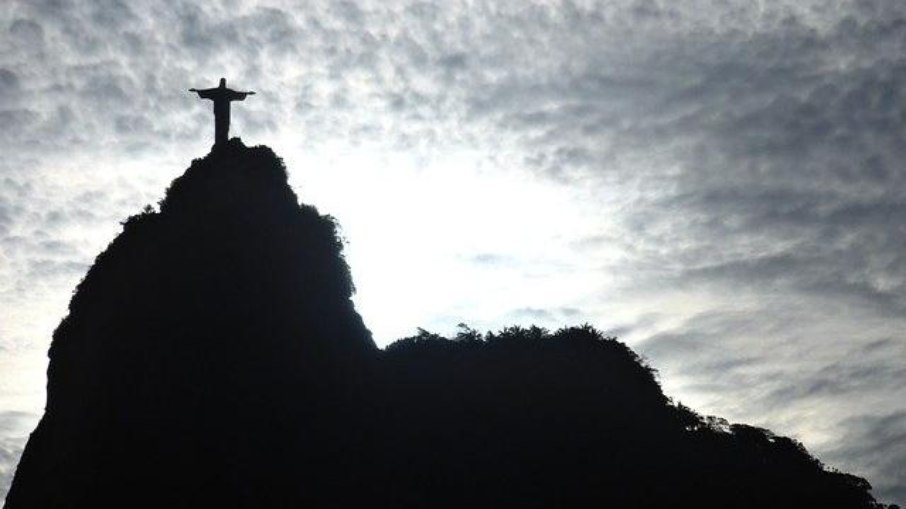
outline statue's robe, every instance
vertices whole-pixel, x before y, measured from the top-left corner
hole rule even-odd
[[[233,101],[243,101],[249,93],[247,92],[240,92],[224,87],[213,88],[196,91],[201,98],[212,100],[214,104],[215,130],[215,145],[226,142],[228,139],[230,120],[230,103]]]

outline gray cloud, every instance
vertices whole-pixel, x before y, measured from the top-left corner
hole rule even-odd
[[[568,307],[548,309],[527,307],[514,310],[508,313],[510,319],[517,323],[521,323],[527,320],[540,326],[551,326],[556,327],[557,324],[569,323],[581,318],[582,313],[579,309]]]
[[[906,413],[899,411],[891,412],[889,408],[880,408],[878,416],[853,418],[846,421],[848,440],[838,449],[828,453],[828,459],[859,465],[863,470],[890,473],[872,484],[876,490],[883,493],[892,500],[906,500],[906,491],[903,486],[906,482],[906,475],[902,468],[902,459],[906,453]]]
[[[901,335],[884,336],[886,330],[895,334],[902,328],[902,321],[892,322],[884,316],[872,319],[859,313],[861,321],[840,326],[848,321],[833,318],[845,307],[833,302],[827,309],[805,309],[781,301],[758,312],[720,308],[693,317],[671,331],[654,335],[636,346],[659,369],[672,396],[688,395],[712,403],[705,408],[724,408],[730,419],[747,422],[770,423],[794,435],[808,433],[815,425],[822,427],[833,426],[836,437],[829,442],[811,445],[810,450],[831,465],[867,476],[883,499],[900,500],[902,479],[893,465],[901,462],[899,446],[890,434],[862,432],[863,427],[891,412],[898,412],[906,370],[901,365],[904,347]],[[826,422],[811,422],[816,408],[834,409]]]

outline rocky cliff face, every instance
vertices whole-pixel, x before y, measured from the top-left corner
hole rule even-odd
[[[601,506],[630,507],[877,507],[863,479],[827,470],[794,441],[749,426],[720,426],[665,398],[652,371],[624,344],[586,327],[549,331],[513,328],[485,336],[467,329],[451,340],[423,332],[379,351],[350,300],[353,288],[333,221],[299,202],[287,183],[283,163],[266,147],[248,148],[235,139],[192,164],[171,186],[157,213],[150,209],[129,219],[77,288],[68,314],[55,332],[50,353],[47,409],[22,458],[6,503],[9,509],[47,507],[527,507]]]

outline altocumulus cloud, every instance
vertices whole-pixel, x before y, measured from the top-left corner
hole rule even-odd
[[[620,333],[660,369],[668,393],[700,409],[793,434],[832,465],[868,476],[884,498],[903,503],[906,417],[904,312],[906,285],[903,127],[906,122],[906,6],[896,1],[664,2],[652,0],[549,2],[252,2],[137,4],[119,1],[56,0],[9,2],[0,15],[0,123],[1,172],[0,215],[2,322],[0,340],[13,351],[45,348],[71,289],[92,257],[115,232],[116,222],[155,198],[186,160],[205,151],[211,121],[184,89],[211,84],[222,75],[260,92],[234,111],[235,124],[245,138],[271,143],[285,152],[354,151],[373,147],[415,155],[427,165],[464,146],[490,164],[566,192],[589,223],[583,228],[544,233],[564,246],[555,263],[526,255],[520,246],[464,253],[460,261],[476,274],[507,273],[507,284],[530,286],[541,280],[568,281],[535,300],[499,309],[501,319],[539,320],[552,326],[581,316]],[[483,315],[480,276],[472,294],[436,312],[454,318]],[[49,301],[44,318],[5,320],[37,305]]]

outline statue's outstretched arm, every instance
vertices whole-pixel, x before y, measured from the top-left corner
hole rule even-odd
[[[197,93],[201,98],[209,99],[213,99],[213,94],[220,89],[215,88],[199,90],[194,88],[192,88],[188,91]]]
[[[242,101],[249,95],[255,95],[255,91],[241,92],[237,91],[233,91],[230,97],[230,100],[241,101]]]

